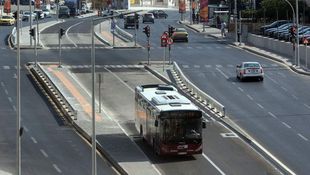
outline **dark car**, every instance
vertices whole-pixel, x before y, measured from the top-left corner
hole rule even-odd
[[[60,6],[59,9],[59,15],[58,13],[59,18],[65,17],[69,18],[70,16],[70,9],[66,6]]]
[[[275,28],[287,23],[291,22],[287,20],[277,20],[279,21],[274,21],[273,23],[266,25],[265,25],[261,27],[260,28],[260,33],[264,35],[265,35],[265,30],[272,28]]]
[[[139,26],[139,20],[138,18],[136,22],[135,17],[135,15],[126,15],[128,16],[124,16],[124,28],[127,29],[128,27],[132,27],[135,28],[135,25],[138,30]]]
[[[154,17],[157,18],[167,18],[168,17],[168,13],[167,15],[163,10],[152,10],[147,13],[153,13]]]
[[[154,15],[151,13],[146,13],[142,15],[142,23],[151,22],[149,23],[154,23]]]

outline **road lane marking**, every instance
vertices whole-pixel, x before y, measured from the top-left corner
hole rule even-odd
[[[281,123],[287,127],[287,128],[291,129],[291,126],[284,122]]]
[[[301,134],[300,133],[296,134],[304,140],[307,141],[309,141],[308,138],[307,138]]]
[[[8,97],[9,102],[12,103],[12,98],[10,97]]]
[[[203,152],[202,156],[203,154],[203,157],[207,159],[212,165],[212,166],[216,168],[218,172],[222,175],[226,175],[213,161],[205,154]]]
[[[182,65],[183,68],[189,68],[189,66],[187,65]]]
[[[3,81],[2,83],[1,81],[1,86],[4,87],[5,86]]]
[[[250,100],[254,100],[253,97],[251,97],[248,93],[247,96]]]
[[[283,91],[288,91],[285,87],[281,86],[281,89],[285,90]]]
[[[273,117],[273,118],[277,119],[279,118],[272,113],[270,112],[267,113]]]
[[[280,84],[278,82],[269,76],[265,74],[265,76],[275,83],[276,84]]]
[[[237,88],[242,92],[244,92],[244,90],[240,87]]]
[[[73,25],[68,28],[67,29],[65,33],[66,36],[71,43],[73,43],[74,46],[77,47],[78,47],[76,43],[75,44],[68,35],[68,32],[71,28],[76,26],[84,22],[84,21],[81,22],[77,23]]]
[[[234,82],[231,83],[234,85],[236,85],[236,83]]]
[[[220,72],[226,79],[229,79],[229,77],[223,72],[218,68],[215,69]]]
[[[62,172],[56,164],[53,164],[53,166],[56,170],[58,173],[62,173]]]
[[[35,144],[38,143],[34,137],[31,137],[31,139]]]
[[[44,157],[48,158],[48,154],[42,149],[40,149],[40,151],[43,155]]]
[[[194,68],[200,68],[200,65],[194,65]]]
[[[261,104],[257,103],[257,104],[261,109],[265,109],[264,108]]]
[[[298,100],[298,97],[294,95],[292,95],[293,98],[297,100]]]
[[[8,93],[7,89],[3,90],[5,91],[6,95],[8,95]]]
[[[23,126],[24,130],[27,132],[29,132],[29,129],[25,126]]]
[[[11,68],[8,66],[3,66],[3,69],[7,70]]]
[[[220,65],[216,65],[217,68],[222,68],[224,66]]]
[[[304,106],[310,109],[310,106],[306,104],[304,104]]]
[[[205,65],[206,68],[211,68],[213,66],[211,65]]]
[[[14,106],[13,104],[13,110],[16,111],[17,111],[16,108],[15,104]]]

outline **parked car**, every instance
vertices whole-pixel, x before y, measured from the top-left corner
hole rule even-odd
[[[261,27],[260,28],[260,33],[264,35],[265,30],[269,29],[270,28],[274,28],[278,27],[282,25],[291,22],[288,20],[277,20],[279,21],[274,21],[273,23],[266,25],[265,25]]]
[[[128,27],[132,27],[135,28],[135,25],[138,30],[139,26],[139,20],[138,18],[136,22],[135,17],[135,15],[133,14],[128,15],[124,16],[124,28],[127,29]]]
[[[167,18],[168,17],[168,13],[167,15],[163,10],[152,10],[147,13],[153,13],[154,17],[157,18]]]
[[[142,15],[142,23],[149,22],[154,24],[154,15],[151,13],[146,13]]]
[[[59,15],[58,13],[59,18],[65,17],[68,18],[70,17],[70,9],[66,6],[60,6],[59,9]]]
[[[0,24],[3,25],[14,25],[15,23],[15,18],[11,16],[1,16],[0,19]]]
[[[236,76],[238,80],[242,81],[246,79],[247,78],[254,78],[260,80],[258,81],[263,81],[264,77],[264,72],[262,66],[257,62],[242,62],[241,64],[236,66]]]
[[[287,24],[284,24],[278,27],[274,28],[267,29],[266,32],[270,38],[271,37],[278,38],[278,33],[282,31],[288,31],[288,29],[294,24],[290,23],[285,23]]]
[[[185,28],[176,28],[172,34],[171,39],[173,39],[173,41],[183,41],[188,42],[188,33]]]

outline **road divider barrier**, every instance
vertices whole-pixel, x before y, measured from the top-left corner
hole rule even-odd
[[[208,109],[212,111],[221,117],[225,117],[226,113],[224,105],[223,105],[209,95],[204,92],[201,90],[190,81],[187,78],[183,73],[179,67],[176,62],[173,62],[173,67],[175,79],[181,88],[181,89],[185,90],[187,89],[190,94],[196,99],[205,105]]]
[[[73,120],[77,120],[77,110],[73,108],[71,104],[69,103],[61,92],[58,88],[53,82],[48,75],[44,73],[43,69],[40,63],[36,64],[38,65],[30,64],[30,66],[29,66],[32,73],[38,81],[43,87],[48,94],[50,98],[52,98],[53,101],[61,112],[67,117],[72,124]]]

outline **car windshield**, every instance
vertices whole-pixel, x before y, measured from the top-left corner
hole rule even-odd
[[[7,16],[2,16],[2,19],[11,19],[11,17]]]
[[[183,28],[178,28],[177,27],[176,32],[188,32]]]
[[[245,63],[244,66],[246,68],[260,68],[260,64],[256,63]]]
[[[152,17],[152,14],[146,14],[143,16],[148,17]]]

